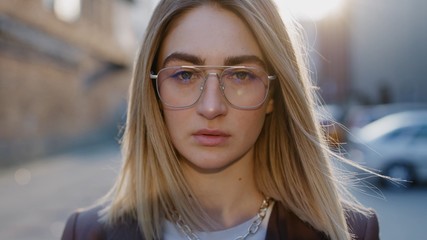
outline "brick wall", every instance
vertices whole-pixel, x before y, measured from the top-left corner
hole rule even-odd
[[[103,135],[113,139],[118,133],[119,124],[125,113],[127,90],[131,75],[130,64],[132,57],[119,47],[111,27],[105,26],[99,30],[98,23],[100,19],[95,18],[91,19],[85,18],[75,23],[62,23],[50,12],[43,9],[42,1],[31,1],[17,0],[0,3],[0,165],[7,165],[19,163],[73,146],[93,144]],[[112,8],[111,1],[97,1],[102,20],[108,17]]]
[[[45,59],[37,60],[23,56],[19,58],[2,55],[0,61],[0,161],[10,163],[14,161],[22,161],[18,158],[27,158],[37,156],[55,150],[54,148],[61,148],[77,139],[83,138],[107,128],[113,131],[117,130],[116,126],[121,115],[124,111],[126,101],[127,87],[130,77],[129,71],[123,70],[109,74],[90,86],[81,79],[82,74],[77,67],[69,68],[59,66]],[[48,146],[54,139],[56,146]]]

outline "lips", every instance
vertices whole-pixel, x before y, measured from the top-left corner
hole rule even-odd
[[[194,133],[193,136],[197,143],[204,146],[217,146],[223,144],[229,139],[230,136],[231,135],[219,130],[215,130],[203,129]]]

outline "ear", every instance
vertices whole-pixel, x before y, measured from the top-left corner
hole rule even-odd
[[[274,108],[274,101],[273,99],[269,99],[267,105],[266,110],[266,114],[268,114],[272,112]]]

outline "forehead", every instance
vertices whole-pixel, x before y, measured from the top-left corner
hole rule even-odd
[[[204,5],[189,11],[172,21],[167,34],[163,40],[159,51],[158,66],[164,66],[164,60],[170,55],[178,52],[196,56],[204,61],[205,65],[220,65],[224,63],[225,59],[232,57],[250,55],[256,56],[263,61],[262,53],[255,37],[251,30],[244,21],[231,11],[219,7],[208,5]]]

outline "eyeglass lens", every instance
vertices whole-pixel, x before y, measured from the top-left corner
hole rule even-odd
[[[240,108],[252,108],[257,107],[263,103],[266,97],[268,89],[268,75],[263,70],[253,67],[234,67],[227,68],[220,74],[220,86],[223,94],[229,103]],[[181,108],[190,106],[196,103],[202,94],[207,75],[202,69],[194,67],[169,67],[163,69],[158,73],[157,82],[157,90],[162,102],[171,107]]]

